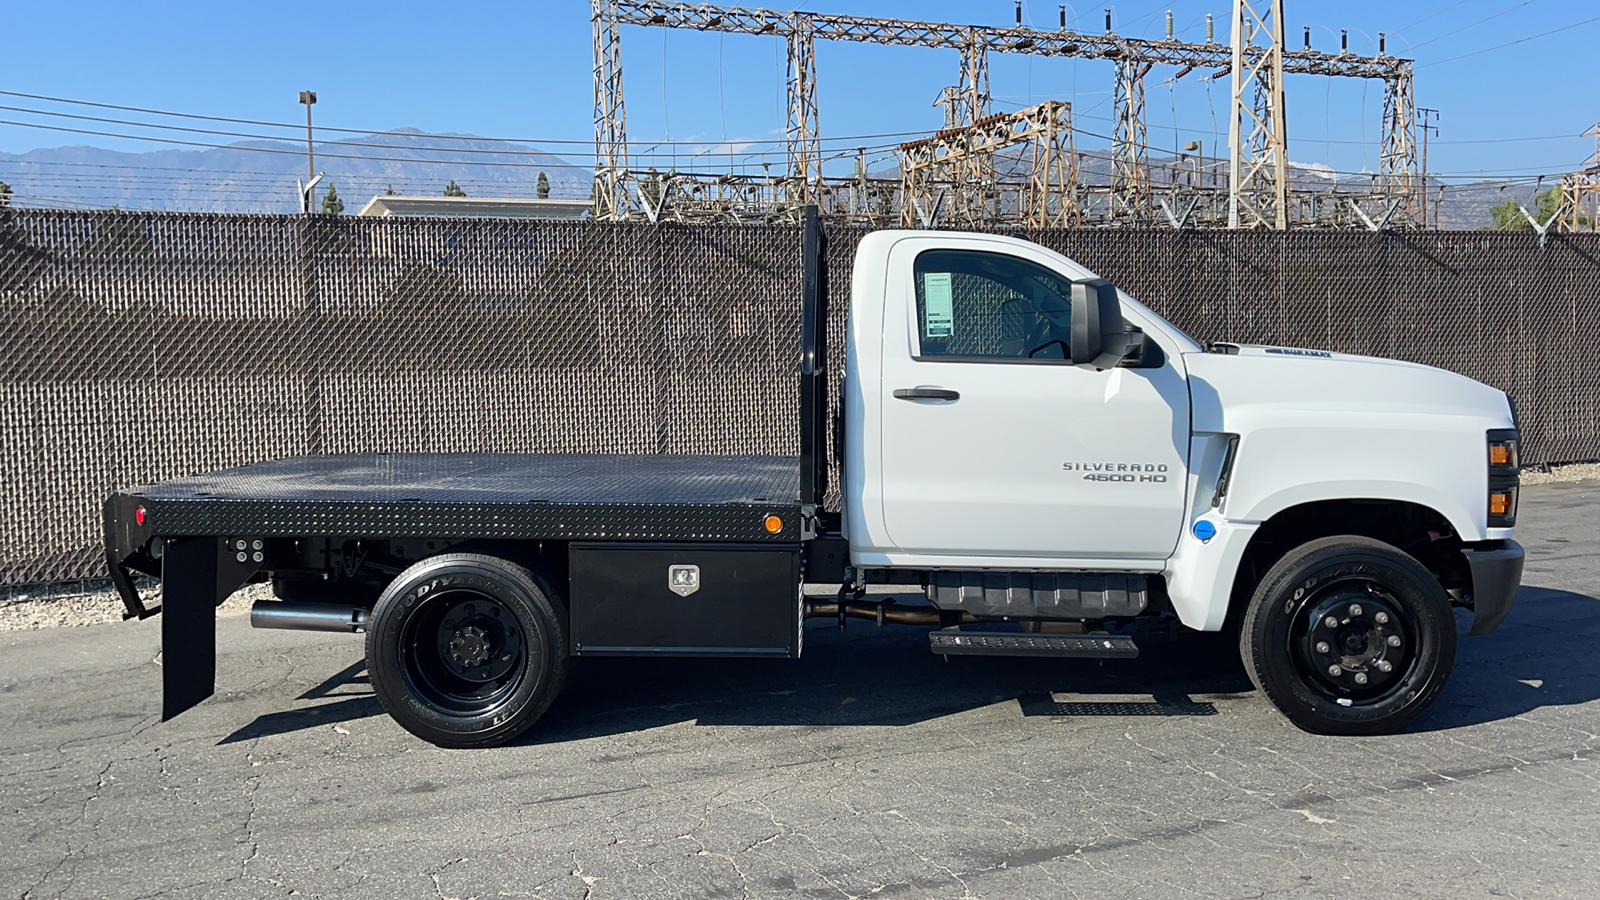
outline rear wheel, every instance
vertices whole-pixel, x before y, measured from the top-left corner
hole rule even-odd
[[[564,684],[568,661],[564,612],[549,586],[522,566],[497,557],[454,552],[429,559],[408,568],[382,593],[369,622],[366,642],[368,667],[376,694],[387,712],[408,731],[437,745],[447,747],[488,747],[503,744],[519,735],[546,711]]]
[[[1359,536],[1339,536],[1315,540],[1295,549],[1272,567],[1256,588],[1241,626],[1240,652],[1254,684],[1297,726],[1314,733],[1346,735],[1384,734],[1402,729],[1435,700],[1449,677],[1456,650],[1455,622],[1448,597],[1435,578],[1413,558],[1389,544]]]

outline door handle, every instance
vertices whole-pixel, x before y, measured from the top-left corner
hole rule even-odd
[[[919,386],[920,387],[895,389],[892,394],[896,399],[911,400],[924,400],[957,401],[960,396],[957,391],[935,387]]]

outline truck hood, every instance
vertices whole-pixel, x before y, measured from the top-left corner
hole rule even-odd
[[[1352,417],[1368,423],[1393,417],[1425,417],[1435,420],[1435,427],[1478,430],[1513,427],[1510,405],[1506,393],[1456,373],[1420,364],[1319,350],[1257,345],[1224,344],[1209,352],[1183,354],[1190,379],[1194,431],[1240,433],[1262,423],[1261,418],[1280,419],[1284,416]]]

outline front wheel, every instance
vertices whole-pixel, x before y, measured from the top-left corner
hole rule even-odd
[[[1455,621],[1447,595],[1434,577],[1412,557],[1386,543],[1361,536],[1337,536],[1312,541],[1290,552],[1269,570],[1256,589],[1242,622],[1240,652],[1254,684],[1295,724],[1308,732],[1338,735],[1392,734],[1411,722],[1439,695],[1449,676],[1456,652]]]
[[[375,692],[386,711],[405,729],[441,747],[465,748],[498,746],[516,738],[546,711],[564,684],[568,661],[565,615],[552,590],[526,568],[498,557],[454,552],[425,560],[407,569],[383,592],[372,613],[366,640],[367,664]]]

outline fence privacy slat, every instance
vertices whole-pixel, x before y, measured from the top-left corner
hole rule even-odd
[[[0,493],[9,515],[0,520],[0,584],[72,580],[103,574],[98,504],[115,488],[305,453],[474,451],[791,454],[798,451],[799,230],[783,226],[659,226],[578,222],[267,217],[4,209],[0,213]],[[1200,339],[1269,342],[1396,357],[1448,368],[1509,390],[1520,402],[1528,463],[1600,459],[1599,372],[1585,352],[1600,336],[1600,235],[1535,237],[1521,234],[1085,230],[1021,232],[1106,276]],[[830,228],[831,372],[840,373],[851,261],[862,228]]]

